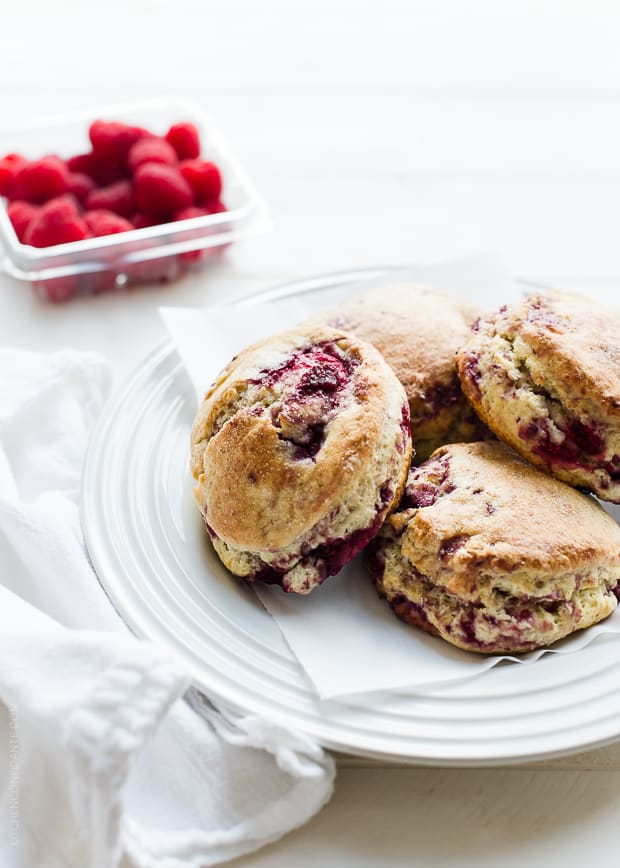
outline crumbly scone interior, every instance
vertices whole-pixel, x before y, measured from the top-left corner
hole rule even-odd
[[[464,649],[484,653],[517,653],[549,644],[605,618],[615,609],[620,585],[620,540],[611,555],[588,557],[587,544],[582,557],[565,558],[559,549],[556,561],[521,560],[507,549],[502,550],[501,535],[475,550],[476,527],[484,534],[485,514],[492,517],[506,507],[500,491],[488,490],[473,478],[467,481],[462,472],[453,474],[448,449],[440,451],[424,465],[411,472],[402,508],[388,518],[368,557],[377,588],[401,618]],[[425,518],[425,512],[437,504],[446,516],[452,513],[451,526],[435,515],[435,521],[444,528],[452,526],[447,537],[436,537],[432,520]],[[597,507],[612,536],[620,534],[612,520]],[[454,517],[469,503],[468,519],[460,525]],[[587,503],[588,521],[596,517],[590,514],[596,503]],[[563,486],[543,477],[547,485]],[[572,498],[584,497],[568,489]]]
[[[601,414],[600,406],[590,398],[587,392],[562,379],[550,381],[546,362],[512,326],[501,310],[494,320],[479,326],[481,330],[459,354],[459,368],[465,392],[492,430],[535,464],[550,469],[565,481],[591,489],[604,499],[617,501],[620,497],[620,428]]]
[[[558,586],[546,596],[516,596],[512,591],[501,589],[502,581],[494,581],[492,577],[481,576],[481,590],[477,600],[462,598],[419,573],[404,556],[399,546],[381,541],[374,556],[382,559],[377,585],[381,595],[385,597],[401,618],[445,639],[463,649],[481,653],[521,653],[554,643],[577,630],[587,628],[605,618],[615,610],[617,601],[614,591],[620,581],[620,568],[598,568],[566,574],[558,578]]]

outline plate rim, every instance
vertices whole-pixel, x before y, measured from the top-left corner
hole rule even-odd
[[[258,703],[240,701],[241,686],[232,681],[227,684],[223,675],[219,682],[205,678],[208,670],[200,671],[159,636],[153,636],[131,609],[123,606],[122,596],[105,581],[105,554],[95,532],[96,517],[93,506],[91,479],[95,478],[98,454],[102,447],[106,424],[95,426],[90,435],[83,465],[80,504],[81,524],[89,560],[97,580],[120,618],[135,635],[155,641],[182,662],[196,687],[227,707],[243,714],[252,713],[267,714],[272,721],[289,728],[294,726],[327,748],[345,754],[406,765],[446,767],[497,767],[558,758],[586,750],[594,750],[617,742],[620,738],[620,718],[615,733],[598,738],[578,738],[563,748],[507,753],[497,756],[431,756],[370,748],[358,743],[352,744],[350,738],[342,741],[326,733],[309,721],[307,725],[292,721],[277,711],[267,711]],[[308,292],[377,276],[383,273],[393,274],[413,266],[379,266],[372,268],[349,269],[288,281],[229,300],[215,306],[231,307],[265,303],[297,294],[296,289],[302,287]],[[99,420],[115,419],[114,408],[119,408],[140,379],[164,360],[179,356],[171,339],[164,338],[139,362],[111,394],[103,407]]]

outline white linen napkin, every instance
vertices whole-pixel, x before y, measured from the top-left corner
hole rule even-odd
[[[200,696],[190,691],[191,705],[179,698],[188,687],[188,679],[164,650],[129,635],[100,588],[87,560],[79,525],[78,502],[81,466],[88,433],[100,411],[108,385],[108,365],[96,356],[67,352],[45,355],[0,349],[0,411],[0,740],[0,864],[9,868],[115,868],[120,862],[140,868],[199,868],[236,857],[277,838],[309,819],[332,795],[334,762],[310,740],[253,716],[242,718],[216,711]]]

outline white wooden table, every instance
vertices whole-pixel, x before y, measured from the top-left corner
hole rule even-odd
[[[174,93],[196,99],[217,119],[272,209],[275,232],[237,245],[216,267],[171,286],[146,288],[125,296],[84,299],[59,308],[42,305],[22,286],[0,277],[0,343],[33,348],[87,347],[112,356],[119,381],[164,334],[155,310],[158,303],[205,304],[284,279],[353,266],[431,261],[480,252],[499,254],[518,275],[582,287],[604,296],[620,289],[620,9],[612,3],[529,0],[414,3],[409,0],[318,0],[303,2],[235,0],[107,0],[95,7],[77,0],[22,0],[18,3],[2,3],[2,50],[0,54],[0,120],[7,125],[49,113],[142,97]],[[539,864],[617,866],[616,836],[620,814],[620,746],[543,765],[493,770],[443,770],[384,767],[360,761],[341,759],[335,797],[314,822],[236,866],[442,866],[512,868]]]

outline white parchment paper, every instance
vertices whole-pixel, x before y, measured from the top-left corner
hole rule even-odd
[[[463,651],[400,622],[385,603],[379,599],[359,557],[336,576],[332,577],[307,597],[286,594],[278,587],[254,585],[260,600],[278,624],[290,648],[316,688],[320,699],[355,698],[356,704],[376,701],[376,693],[404,694],[432,686],[447,685],[483,672],[502,659],[528,664],[549,651],[543,650],[518,657],[485,657]],[[195,388],[197,405],[220,370],[248,343],[289,327],[341,299],[366,289],[371,284],[411,280],[463,295],[487,309],[518,298],[524,290],[497,262],[483,258],[420,268],[363,283],[256,303],[249,300],[235,305],[220,305],[204,309],[162,308],[160,312]],[[602,635],[620,635],[620,608],[607,621],[556,644],[550,653],[574,653]],[[620,508],[605,506],[618,521]]]

